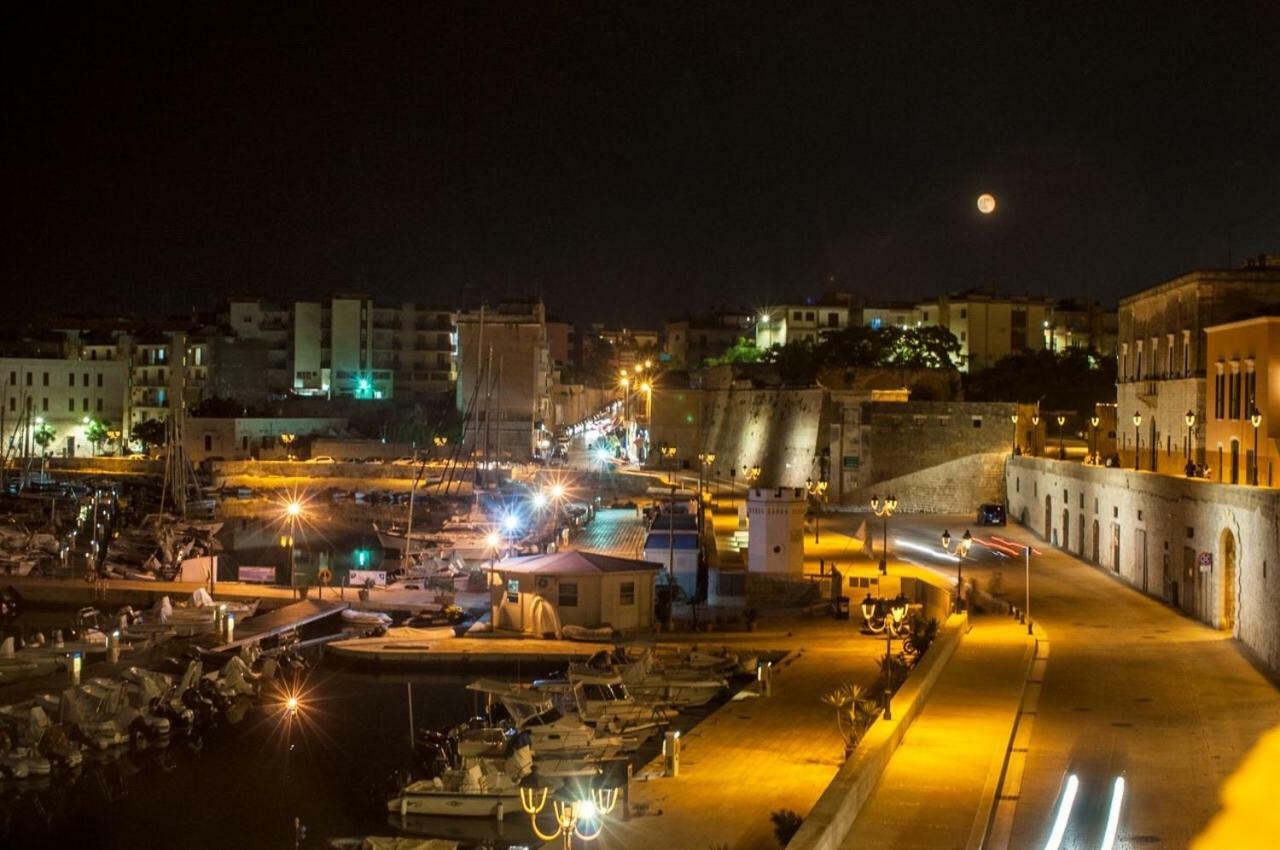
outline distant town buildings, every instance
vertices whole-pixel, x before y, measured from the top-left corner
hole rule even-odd
[[[741,338],[754,343],[756,336],[754,324],[756,317],[753,312],[741,310],[724,310],[695,315],[687,315],[682,318],[669,320],[664,325],[662,352],[669,362],[678,367],[699,368],[708,360],[720,357]]]

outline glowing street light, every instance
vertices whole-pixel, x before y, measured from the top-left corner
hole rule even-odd
[[[303,509],[301,502],[297,500],[292,500],[286,504],[285,510],[286,514],[291,520],[301,516]]]
[[[873,495],[871,499],[871,507],[874,514],[883,519],[883,540],[882,553],[879,565],[880,575],[887,575],[887,533],[888,519],[896,510],[898,506],[898,501],[894,495],[889,495],[882,501],[878,495]]]
[[[1135,463],[1134,470],[1140,470],[1140,428],[1142,420],[1142,416],[1139,412],[1135,412],[1131,418],[1135,427]]]
[[[1187,434],[1185,452],[1185,459],[1189,467],[1192,460],[1192,445],[1196,415],[1194,411],[1189,409],[1184,416],[1184,421],[1187,427]]]
[[[970,531],[966,529],[961,539],[957,542],[955,552],[957,559],[957,587],[954,605],[956,613],[963,611],[963,576],[962,569],[963,561],[972,544],[972,536]],[[944,530],[941,539],[944,551],[951,552],[952,538],[948,530]]]
[[[1250,417],[1250,422],[1253,428],[1253,464],[1252,475],[1253,479],[1252,483],[1255,487],[1259,485],[1259,459],[1258,455],[1259,439],[1259,428],[1262,422],[1262,415],[1255,407]]]
[[[548,788],[520,787],[521,809],[530,816],[532,828],[538,838],[545,842],[550,842],[562,837],[565,850],[571,850],[574,836],[587,843],[596,839],[602,834],[604,816],[612,812],[617,803],[618,789],[596,789],[588,792],[588,796],[570,801],[551,800],[554,817],[554,829],[549,833],[542,832],[536,818],[545,808],[551,792]]]

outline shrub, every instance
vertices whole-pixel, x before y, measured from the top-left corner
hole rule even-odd
[[[770,818],[773,824],[774,835],[780,846],[785,847],[799,830],[803,822],[803,818],[794,811],[787,809],[781,809],[771,813]]]

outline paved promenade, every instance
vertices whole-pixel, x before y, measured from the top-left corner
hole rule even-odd
[[[1005,617],[976,617],[974,625],[947,666],[841,847],[850,850],[964,850],[975,828],[985,824],[988,806],[993,796],[1016,715],[1033,646],[1025,627]]]
[[[716,633],[702,636],[708,643],[778,648],[795,652],[794,659],[778,668],[772,697],[739,699],[718,710],[682,739],[681,776],[633,782],[632,805],[636,815],[628,822],[613,818],[601,845],[606,848],[667,848],[674,850],[708,850],[723,844],[734,850],[777,850],[769,814],[783,808],[806,814],[834,776],[843,760],[843,744],[835,726],[834,711],[820,697],[842,683],[870,684],[878,674],[877,657],[883,650],[882,642],[859,635],[849,622],[802,618],[786,621],[767,618],[758,633]],[[675,636],[683,642],[693,637]]]
[[[592,521],[572,543],[572,548],[600,553],[621,558],[640,558],[646,532],[644,521],[634,509],[601,509]]]

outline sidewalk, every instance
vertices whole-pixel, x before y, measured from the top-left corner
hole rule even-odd
[[[976,825],[981,829],[994,794],[1031,657],[1031,646],[1024,626],[1005,618],[990,616],[974,619],[974,626],[952,658],[841,846],[847,850],[912,850],[916,848],[964,850]]]

